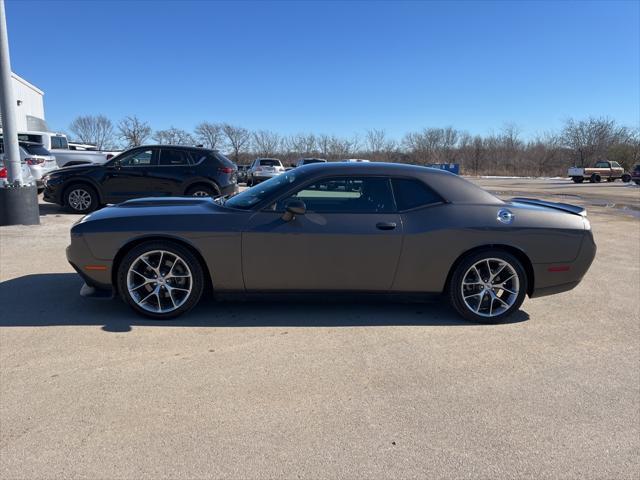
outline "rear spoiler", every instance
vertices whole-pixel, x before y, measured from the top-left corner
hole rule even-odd
[[[552,202],[528,198],[516,197],[511,199],[511,202],[540,206],[554,209],[563,211],[585,217],[587,213],[586,209],[582,207],[570,204],[556,202]]]

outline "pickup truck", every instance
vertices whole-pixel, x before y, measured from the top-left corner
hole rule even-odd
[[[32,131],[18,132],[19,141],[24,141],[35,142],[41,144],[55,156],[56,161],[58,168],[69,166],[83,164],[104,164],[118,152],[108,152],[93,150],[88,150],[70,149],[66,135],[52,132]]]
[[[628,183],[631,179],[631,175],[625,172],[623,167],[618,162],[612,161],[598,161],[593,168],[574,167],[568,168],[568,176],[576,183],[581,183],[586,179],[593,183],[598,183],[605,178],[608,182],[612,182],[618,179],[622,179],[623,182]]]

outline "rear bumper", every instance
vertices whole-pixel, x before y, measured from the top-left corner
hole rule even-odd
[[[585,232],[580,250],[575,260],[571,262],[547,264],[533,264],[534,284],[534,288],[530,296],[531,298],[535,298],[568,291],[576,287],[580,282],[590,267],[595,257],[597,248],[590,230]]]
[[[253,175],[250,178],[255,182],[260,182],[271,179],[272,178],[279,175],[281,173],[273,173],[273,174]]]
[[[237,183],[233,183],[225,186],[220,187],[221,193],[221,195],[232,195],[238,192],[239,188]]]

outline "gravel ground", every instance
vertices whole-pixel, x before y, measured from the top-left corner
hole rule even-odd
[[[77,296],[81,282],[63,257],[70,225],[79,217],[62,213],[55,206],[43,205],[41,227],[2,227],[0,235],[0,478],[358,478],[638,478],[640,455],[640,221],[634,216],[640,202],[640,189],[620,184],[579,185],[553,180],[480,179],[478,183],[505,196],[529,194],[588,205],[598,249],[596,260],[580,287],[562,295],[525,301],[522,311],[510,324],[487,326],[464,323],[444,304],[330,303],[222,303],[204,302],[182,321],[163,323],[141,320],[118,300],[88,300]]]

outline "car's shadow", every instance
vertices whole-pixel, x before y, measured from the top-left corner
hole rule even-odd
[[[135,325],[146,326],[152,325],[184,327],[328,327],[410,325],[439,326],[448,325],[455,326],[474,325],[463,320],[444,302],[419,303],[402,301],[376,301],[353,298],[330,299],[325,296],[321,300],[310,298],[269,301],[265,300],[241,301],[216,301],[206,298],[192,311],[176,320],[168,321],[147,320],[137,315],[119,299],[106,300],[82,298],[78,293],[83,281],[74,273],[54,273],[50,274],[34,274],[0,282],[0,327],[49,326],[101,326],[107,332],[129,332]],[[519,323],[529,319],[527,312],[519,311],[510,317],[506,323]]]

